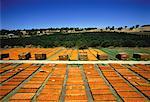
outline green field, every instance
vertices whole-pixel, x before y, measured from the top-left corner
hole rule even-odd
[[[129,54],[129,56],[130,56],[128,60],[137,60],[133,58],[132,59],[133,53],[145,53],[150,54],[150,47],[143,48],[139,47],[130,48],[132,47],[128,48],[130,47],[116,47],[114,48],[101,48],[99,49],[105,52],[109,55],[109,59],[112,60],[119,60],[115,58],[116,55],[121,52],[125,52]]]

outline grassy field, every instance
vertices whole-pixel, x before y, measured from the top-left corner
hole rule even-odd
[[[124,52],[128,53],[130,57],[129,56],[129,60],[137,60],[133,58],[132,59],[133,53],[145,53],[150,54],[150,48],[148,47],[144,48],[140,47],[128,48],[130,47],[118,47],[114,48],[101,48],[99,49],[107,53],[108,55],[109,53],[109,59],[116,60],[118,59],[115,58],[116,54],[117,54],[121,52]]]

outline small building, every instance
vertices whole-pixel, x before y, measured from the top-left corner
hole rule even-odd
[[[42,53],[38,53],[36,54],[35,55],[35,59],[38,60],[46,60],[47,56],[46,58],[46,54]]]
[[[9,58],[9,53],[3,53],[1,54],[0,55],[0,60],[4,59],[5,58]]]
[[[69,56],[67,55],[60,55],[59,58],[59,60],[69,60]]]
[[[133,54],[133,58],[134,58],[138,60],[146,60],[150,59],[150,54],[144,53],[135,53]]]
[[[129,56],[127,53],[123,52],[118,54],[117,53],[116,58],[118,58],[120,60],[126,60],[130,57]]]
[[[87,61],[88,59],[87,52],[79,52],[79,60],[83,61]]]
[[[31,53],[29,52],[25,52],[21,53],[18,55],[20,61],[21,60],[29,60],[30,57],[31,59]]]
[[[97,59],[102,60],[107,60],[108,59],[108,55],[106,54],[97,54]]]

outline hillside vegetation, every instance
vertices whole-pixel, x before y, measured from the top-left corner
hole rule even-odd
[[[23,38],[17,38],[5,39],[1,39],[1,47],[5,47],[6,45],[11,46],[22,46],[31,45],[29,44],[36,46],[41,45],[39,46],[46,47],[57,47],[61,46],[68,47],[84,48],[91,47],[108,47],[112,46],[117,47],[150,47],[150,36],[144,35],[129,34],[125,33],[107,32],[101,32],[97,33],[87,33],[69,34],[62,34],[60,33],[49,35],[35,36]]]

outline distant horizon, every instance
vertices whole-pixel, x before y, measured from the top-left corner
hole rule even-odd
[[[16,29],[18,28],[14,29],[6,29],[2,28],[2,29],[0,27],[0,30],[26,30],[37,29],[44,29],[57,28],[61,29],[62,28],[81,28],[79,29],[86,28],[92,28],[105,29],[107,27],[111,27],[109,28],[114,27],[112,26],[98,27],[93,27],[95,26],[91,27],[81,27],[75,26],[77,27],[47,27],[33,28],[28,28]],[[126,25],[122,26],[114,26],[116,28],[122,27],[125,28],[123,27],[127,26],[127,29],[128,28],[138,25],[140,26],[138,27],[140,27],[144,25],[150,25],[150,24],[145,24],[139,25],[139,24],[135,24],[135,25],[128,26]]]
[[[113,27],[111,26],[120,27],[126,26],[131,27],[135,25],[145,25],[150,24],[150,5],[149,7],[150,1],[148,0],[2,0],[1,3],[1,24],[0,29],[14,30],[21,29],[35,29],[56,28],[69,27],[69,28],[73,27],[76,28],[76,27],[83,28],[93,27],[100,28],[104,28],[108,26]]]

